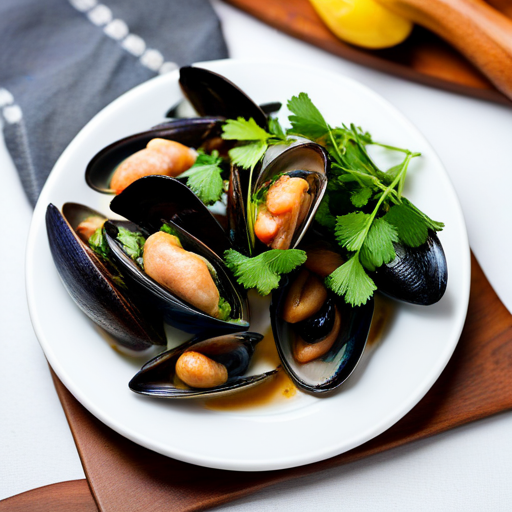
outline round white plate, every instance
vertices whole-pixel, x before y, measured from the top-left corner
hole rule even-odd
[[[201,65],[224,75],[237,84],[259,103],[279,100],[283,102],[302,91],[307,92],[331,125],[353,122],[367,130],[379,141],[421,152],[423,156],[411,163],[405,194],[432,218],[445,222],[446,228],[440,235],[448,261],[449,275],[447,292],[439,304],[429,307],[399,305],[384,337],[335,396],[322,399],[299,393],[293,398],[277,404],[243,411],[212,411],[197,404],[153,399],[133,394],[127,384],[143,363],[143,359],[126,357],[111,349],[104,335],[75,305],[61,284],[48,247],[45,225],[45,210],[50,201],[60,208],[64,202],[80,202],[108,214],[110,197],[89,190],[84,179],[85,167],[93,155],[107,144],[161,122],[167,109],[181,98],[177,71],[154,79],[121,96],[86,125],[58,160],[37,204],[30,232],[27,255],[27,291],[32,322],[48,361],[67,388],[92,414],[117,432],[137,443],[162,454],[184,461],[214,468],[248,471],[281,469],[319,461],[347,451],[377,436],[403,417],[427,392],[446,365],[458,341],[466,315],[470,281],[470,256],[464,220],[458,200],[442,164],[423,136],[393,107],[369,89],[340,75],[281,62],[224,60]],[[279,116],[286,125],[286,107]]]

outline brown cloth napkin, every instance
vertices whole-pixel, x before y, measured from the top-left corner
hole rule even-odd
[[[354,450],[321,462],[288,470],[249,473],[224,471],[204,468],[177,461],[152,452],[131,442],[108,428],[84,409],[72,396],[54,375],[54,381],[73,434],[93,495],[101,512],[197,511],[206,509],[247,495],[270,485],[342,465],[416,440],[425,438],[463,424],[512,408],[512,316],[500,301],[473,256],[471,290],[468,316],[458,347],[444,372],[429,392],[413,410],[388,431]]]

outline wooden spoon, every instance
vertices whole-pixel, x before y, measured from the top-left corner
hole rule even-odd
[[[447,41],[456,48],[470,61],[482,71],[502,93],[512,99],[512,21],[489,5],[481,0],[377,0],[380,4],[408,19],[427,28]]]

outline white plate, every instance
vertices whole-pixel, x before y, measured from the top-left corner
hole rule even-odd
[[[143,362],[123,356],[111,349],[104,336],[76,307],[61,284],[49,251],[44,220],[46,207],[50,201],[60,208],[64,202],[84,203],[107,214],[110,197],[98,194],[88,188],[84,180],[84,170],[91,157],[107,144],[160,122],[166,110],[181,97],[177,71],[154,79],[128,92],[99,113],[77,136],[58,160],[37,204],[30,232],[27,255],[27,289],[30,311],[35,330],[49,363],[72,394],[96,417],[119,433],[137,443],[162,454],[184,461],[214,468],[248,471],[281,469],[311,463],[337,455],[362,444],[386,430],[406,414],[427,392],[446,365],[458,341],[466,315],[470,281],[470,258],[465,224],[458,200],[442,164],[423,136],[392,106],[369,89],[340,75],[280,62],[227,60],[205,63],[201,65],[227,76],[258,102],[283,101],[302,91],[307,92],[331,124],[354,122],[372,133],[376,140],[422,152],[423,157],[414,161],[410,167],[406,195],[433,218],[445,222],[446,228],[440,235],[448,261],[449,275],[447,292],[438,304],[425,308],[401,304],[382,341],[335,396],[323,400],[300,393],[294,398],[277,405],[245,411],[220,412],[206,409],[195,404],[152,399],[131,393],[127,384]],[[286,120],[286,108],[280,117]]]

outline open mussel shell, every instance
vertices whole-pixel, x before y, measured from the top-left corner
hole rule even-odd
[[[118,227],[123,222],[107,221],[105,227],[107,242],[112,252],[116,262],[126,279],[131,289],[136,290],[137,294],[158,310],[168,324],[189,333],[220,332],[237,332],[247,330],[249,326],[249,307],[245,291],[230,277],[229,272],[221,259],[204,244],[173,222],[165,221],[178,235],[183,248],[204,258],[212,265],[215,271],[215,281],[221,297],[228,301],[231,307],[231,317],[237,321],[226,321],[215,318],[199,310],[163,287],[143,271],[130,257],[126,255],[117,239]],[[190,283],[190,287],[194,288],[194,283]],[[159,227],[165,222],[161,220]],[[151,234],[159,229],[147,233]]]
[[[277,349],[283,366],[294,382],[301,389],[316,395],[330,393],[344,383],[352,373],[360,360],[365,348],[371,324],[374,308],[373,298],[369,300],[364,306],[352,307],[336,296],[331,297],[335,302],[341,317],[341,327],[338,337],[328,352],[318,359],[304,364],[297,362],[293,355],[293,345],[297,336],[294,327],[282,318],[284,304],[289,288],[297,273],[282,278],[283,282],[279,289],[273,293],[270,309],[272,328]]]
[[[119,276],[114,277],[113,273],[79,237],[75,231],[79,223],[88,217],[95,216],[105,218],[101,214],[85,206],[72,203],[65,203],[62,214],[52,203],[47,207],[46,222],[49,243],[53,259],[65,288],[79,308],[94,322],[115,338],[124,347],[138,351],[146,349],[153,345],[166,345],[162,319],[145,308],[130,291],[121,284]]]
[[[220,257],[232,246],[224,230],[206,206],[186,185],[174,178],[163,176],[148,176],[139,179],[126,188],[123,192],[114,198],[110,205],[111,210],[128,219],[149,233],[157,232],[162,224],[162,219],[173,222],[204,243]]]
[[[372,276],[380,292],[388,296],[401,301],[419,305],[431,305],[439,301],[446,291],[448,274],[447,263],[443,248],[436,234],[431,232],[426,242],[416,249],[399,244],[394,244],[396,256],[393,261],[378,268]]]
[[[329,169],[329,160],[326,151],[320,145],[313,143],[303,143],[298,145],[290,147],[271,160],[267,166],[262,169],[253,188],[253,193],[257,193],[260,189],[268,184],[278,176],[285,174],[291,177],[299,177],[305,179],[309,185],[308,193],[311,197],[309,210],[301,224],[296,227],[290,243],[290,248],[296,248],[307,231],[313,219],[327,188],[327,173]]]
[[[110,181],[118,165],[127,158],[140,150],[144,149],[149,141],[155,138],[172,140],[193,148],[198,148],[210,138],[219,136],[221,131],[221,123],[218,117],[181,119],[166,123],[149,130],[129,136],[113,143],[103,149],[92,158],[86,169],[85,178],[88,185],[98,192],[109,194],[115,194],[110,187]]]
[[[190,398],[210,398],[228,395],[241,390],[257,385],[275,374],[276,370],[257,375],[243,377],[247,370],[256,344],[264,337],[260,334],[251,332],[237,333],[207,339],[201,338],[192,340],[176,348],[161,354],[145,364],[129,383],[130,389],[137,393],[154,397],[183,399]],[[175,369],[178,358],[185,352],[191,350],[202,353],[212,359],[225,365],[228,371],[228,379],[226,383],[214,388],[189,388],[177,379]]]
[[[223,76],[203,68],[189,66],[180,68],[180,77],[179,82],[183,92],[198,113],[202,116],[220,116],[230,119],[236,119],[240,117],[247,119],[252,118],[260,127],[267,129],[268,124],[266,115],[260,107],[236,85]]]

